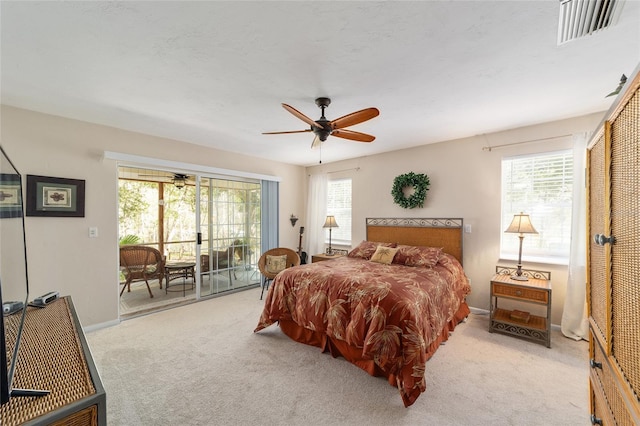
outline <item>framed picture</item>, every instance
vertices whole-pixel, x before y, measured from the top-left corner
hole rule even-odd
[[[75,217],[84,217],[85,187],[85,181],[72,179],[27,175],[27,193],[26,216]]]
[[[0,176],[0,218],[22,217],[22,204],[21,177],[17,174],[2,173]]]

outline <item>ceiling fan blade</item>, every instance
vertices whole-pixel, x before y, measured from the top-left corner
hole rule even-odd
[[[261,133],[265,135],[270,134],[284,134],[299,133],[303,133],[310,132],[313,130],[309,129],[305,129],[307,130],[288,131],[267,132],[265,132]]]
[[[342,138],[360,142],[371,142],[375,140],[375,136],[369,135],[364,133],[343,129],[335,129],[331,134],[331,136],[336,136]]]
[[[312,126],[320,128],[322,126],[320,126],[313,120],[297,110],[289,105],[283,103],[282,105],[285,109],[298,118],[303,121]]]
[[[330,125],[332,129],[340,129],[358,124],[371,119],[379,115],[379,110],[376,108],[367,108],[344,116],[331,121]]]
[[[320,146],[322,142],[320,139],[321,138],[317,135],[316,135],[312,143],[311,148],[313,149]]]
[[[169,179],[173,178],[173,175],[169,175],[151,174],[138,174],[138,177],[145,177],[162,178]]]

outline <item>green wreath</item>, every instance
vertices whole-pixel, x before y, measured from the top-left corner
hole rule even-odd
[[[423,207],[426,196],[426,192],[429,188],[430,182],[428,176],[425,174],[418,174],[411,172],[397,176],[394,180],[393,188],[391,192],[395,203],[404,208],[410,208]],[[416,190],[411,196],[406,197],[403,190],[405,187],[412,187]]]

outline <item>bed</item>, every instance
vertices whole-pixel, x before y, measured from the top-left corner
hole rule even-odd
[[[374,376],[386,377],[391,385],[397,387],[405,407],[411,406],[425,389],[425,364],[454,329],[470,312],[465,300],[470,291],[469,282],[462,268],[462,219],[440,218],[399,219],[395,218],[367,218],[366,223],[366,239],[344,257],[285,269],[277,275],[269,289],[255,333],[277,322],[284,334],[296,341],[318,347],[335,357],[340,356]]]

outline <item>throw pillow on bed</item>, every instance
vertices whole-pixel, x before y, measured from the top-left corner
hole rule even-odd
[[[398,249],[396,248],[386,247],[382,246],[378,246],[371,258],[370,261],[388,265],[391,264]]]
[[[398,251],[392,263],[402,264],[407,266],[426,267],[430,268],[436,265],[443,254],[442,248],[434,247],[419,246],[397,245]]]
[[[285,269],[287,264],[287,254],[283,255],[277,255],[279,256],[267,255],[266,258],[266,268],[265,268],[267,272],[272,274],[276,274]]]
[[[378,246],[389,247],[396,247],[396,243],[388,243],[368,241],[364,240],[358,246],[353,249],[348,253],[348,257],[357,258],[361,258],[367,260],[371,259],[372,256],[375,252]]]

